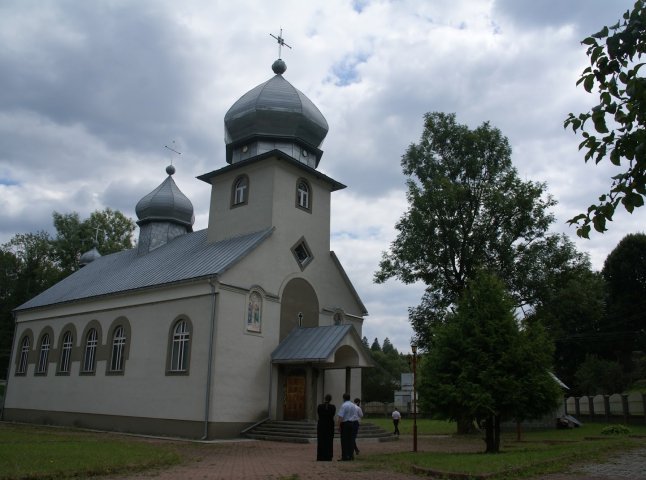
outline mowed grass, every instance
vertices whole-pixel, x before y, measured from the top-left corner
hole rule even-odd
[[[457,425],[453,422],[439,420],[421,419],[417,419],[418,435],[447,435],[456,433]],[[366,417],[364,420],[365,423],[371,423],[379,426],[388,432],[392,432],[394,428],[392,419],[381,417]],[[413,434],[413,420],[410,418],[403,418],[399,424],[400,435]]]
[[[0,479],[55,479],[75,477],[79,478],[123,472],[140,471],[180,463],[182,456],[170,446],[142,442],[112,435],[53,428],[6,424],[0,423]]]
[[[567,471],[573,463],[603,461],[613,454],[641,446],[646,446],[646,439],[638,437],[646,436],[646,426],[630,426],[632,436],[611,436],[601,435],[601,430],[607,424],[587,424],[580,428],[568,430],[558,430],[554,429],[524,432],[521,441],[516,441],[516,432],[503,434],[500,454],[484,454],[483,434],[460,436],[455,435],[455,423],[449,437],[442,442],[429,436],[438,435],[445,426],[429,420],[418,420],[418,452],[375,455],[365,459],[367,468],[379,470],[388,469],[401,472],[411,472],[417,467],[438,472],[467,474],[477,478],[489,477],[497,479],[520,478],[542,474]],[[413,443],[408,436],[399,440]]]

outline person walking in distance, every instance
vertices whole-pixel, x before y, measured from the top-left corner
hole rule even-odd
[[[363,416],[363,412],[360,406],[361,402],[360,398],[355,398],[354,403],[356,407],[354,416],[352,417],[353,427],[352,435],[353,441],[353,446],[354,454],[359,454],[360,450],[358,449],[356,441],[358,434],[361,419]]]
[[[401,419],[401,414],[395,407],[393,413],[392,411],[392,416],[394,427],[394,434],[398,436],[400,435],[399,427],[399,423]]]
[[[317,461],[331,461],[333,457],[334,420],[336,411],[335,405],[331,404],[331,395],[326,394],[324,398],[324,402],[318,406],[317,411],[318,415],[317,430]]]
[[[338,424],[341,440],[341,448],[342,452],[341,461],[349,461],[354,459],[353,451],[352,428],[353,424],[351,420],[355,412],[356,406],[350,399],[350,394],[344,392],[343,397],[344,402],[339,409],[337,414]]]

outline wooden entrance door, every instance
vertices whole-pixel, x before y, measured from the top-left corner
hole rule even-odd
[[[305,406],[306,390],[305,392],[306,379],[304,375],[288,375],[286,379],[285,392],[284,412],[283,413],[284,420],[302,420],[306,418],[305,411]]]

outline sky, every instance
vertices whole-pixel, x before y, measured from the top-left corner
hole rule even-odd
[[[109,0],[3,0],[0,4],[0,244],[20,233],[53,230],[51,212],[77,212],[83,217],[109,206],[136,220],[134,208],[138,200],[161,183],[171,159],[178,170],[173,179],[195,206],[195,231],[207,227],[210,186],[194,177],[225,166],[224,114],[247,91],[272,77],[271,65],[279,53],[274,36],[282,29],[285,42],[281,56],[288,66],[284,77],[317,105],[329,123],[319,170],[349,187],[332,195],[332,246],[368,310],[362,333],[371,341],[388,337],[399,351],[408,352],[413,333],[407,318],[408,308],[419,304],[423,285],[405,285],[395,279],[378,285],[372,281],[381,257],[396,236],[395,224],[407,209],[401,158],[409,144],[419,142],[425,112],[455,112],[458,122],[474,128],[486,121],[501,130],[513,146],[512,160],[522,180],[543,182],[558,202],[552,231],[567,234],[599,271],[607,255],[627,233],[644,232],[646,209],[617,213],[606,234],[593,233],[590,240],[579,239],[567,220],[584,210],[609,188],[611,176],[618,172],[606,163],[586,164],[577,146],[583,138],[562,127],[567,114],[588,111],[596,99],[575,84],[588,61],[581,39],[619,20],[633,0],[272,0],[145,0],[131,1]],[[172,144],[182,155],[173,154],[163,146]]]

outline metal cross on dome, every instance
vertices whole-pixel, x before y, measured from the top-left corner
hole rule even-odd
[[[282,36],[282,27],[278,36],[276,36],[270,33],[270,37],[271,36],[277,40],[278,46],[278,57],[280,60],[281,56],[281,50],[282,46],[285,46],[291,49],[293,48],[290,45],[286,44]]]

